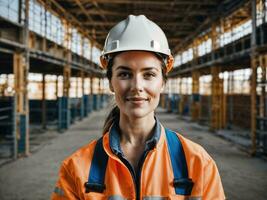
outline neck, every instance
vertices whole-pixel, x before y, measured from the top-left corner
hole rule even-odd
[[[119,126],[122,134],[121,135],[121,142],[124,143],[130,143],[130,144],[135,146],[136,145],[145,144],[145,143],[149,137],[150,138],[153,133],[153,128],[156,122],[154,116],[154,112],[143,118],[130,118],[126,116],[125,116],[121,113],[120,117]]]

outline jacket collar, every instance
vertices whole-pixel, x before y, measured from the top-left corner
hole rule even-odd
[[[121,135],[119,126],[119,122],[120,121],[116,120],[111,127],[109,133],[109,143],[111,151],[116,155],[123,155],[123,153],[120,146],[120,135]],[[155,117],[155,121],[156,121],[155,125],[153,129],[153,135],[150,139],[146,141],[145,151],[147,151],[151,150],[156,147],[156,146],[160,139],[162,129],[159,121],[157,117]]]

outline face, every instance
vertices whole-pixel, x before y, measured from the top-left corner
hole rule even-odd
[[[114,62],[112,68],[112,75],[110,83],[110,88],[115,94],[115,99],[118,106],[120,110],[120,116],[126,116],[132,118],[140,118],[150,116],[154,117],[154,112],[159,102],[160,94],[163,90],[164,84],[162,73],[161,62],[153,53],[142,51],[129,51],[118,54],[114,59]]]

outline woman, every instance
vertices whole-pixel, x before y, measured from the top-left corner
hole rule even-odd
[[[179,134],[163,127],[155,116],[154,112],[159,102],[160,94],[163,90],[166,80],[166,74],[172,69],[173,61],[165,34],[157,25],[143,16],[131,16],[113,27],[107,37],[101,59],[102,66],[106,69],[111,91],[114,93],[117,106],[111,111],[104,125],[103,137],[81,148],[63,162],[60,170],[59,179],[51,199],[110,199],[114,200],[133,199],[147,199],[158,200],[163,199],[220,200],[225,198],[219,174],[215,163],[202,147],[190,141]]]

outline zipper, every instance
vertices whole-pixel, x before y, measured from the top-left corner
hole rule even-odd
[[[136,190],[138,190],[136,180],[137,180],[135,172],[132,167],[130,163],[129,163],[127,159],[126,159],[120,154],[118,155],[117,155],[126,167],[130,172],[132,179],[132,180],[134,184],[133,183],[135,190],[134,188],[135,192],[136,200],[137,200],[140,198],[136,198],[139,197],[137,195],[138,191]]]
[[[142,170],[145,160],[147,156],[150,151],[146,151],[144,155],[143,153],[142,159],[141,157],[140,161],[138,165],[138,168],[141,169],[137,172],[139,173],[138,176],[138,181],[137,179],[139,187],[138,189],[138,193],[137,196],[138,194],[138,198],[139,200],[141,199],[140,195],[141,191],[141,180]],[[141,163],[141,167],[140,165]]]
[[[150,148],[150,150],[146,150],[139,161],[138,166],[138,170],[139,168],[138,174],[135,173],[135,171],[132,166],[126,158],[125,159],[121,153],[116,154],[128,169],[130,172],[132,179],[133,182],[135,187],[135,192],[136,200],[141,200],[140,194],[141,188],[141,180],[142,170],[144,163],[145,160],[148,154],[151,150]]]

